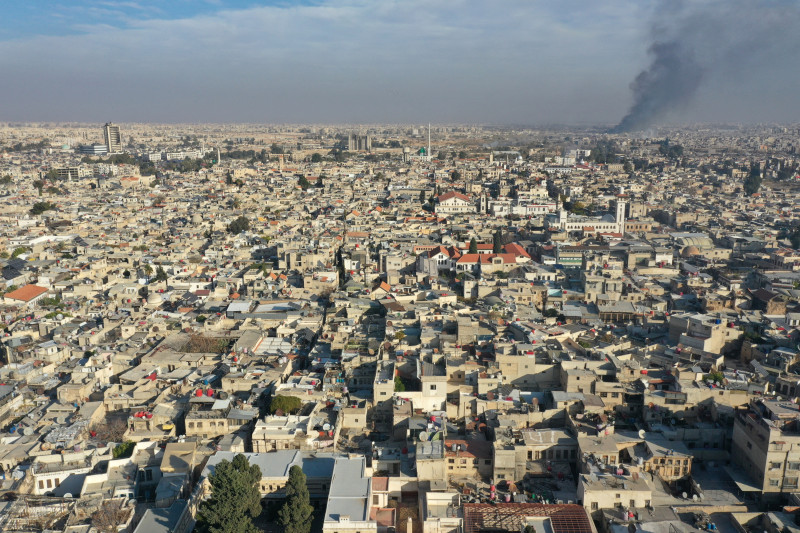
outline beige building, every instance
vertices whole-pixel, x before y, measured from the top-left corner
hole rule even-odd
[[[738,411],[735,418],[731,453],[732,458],[744,477],[741,481],[760,492],[764,500],[776,500],[781,493],[793,493],[798,491],[798,480],[800,476],[800,427],[798,427],[798,409],[796,404],[788,402],[753,400],[748,409]]]

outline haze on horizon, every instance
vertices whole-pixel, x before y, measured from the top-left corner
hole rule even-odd
[[[675,122],[788,122],[800,120],[800,99],[794,53],[799,45],[796,28],[800,6],[791,0],[699,0],[692,3],[626,0],[615,2],[510,0],[499,4],[475,1],[425,2],[414,0],[324,0],[309,2],[272,2],[176,0],[172,2],[83,0],[72,3],[45,0],[14,3],[0,22],[0,68],[3,78],[1,121],[334,123],[427,122],[518,124],[618,124],[624,116],[632,124]],[[663,88],[662,80],[675,81],[648,50],[663,41],[675,42],[691,61],[692,81],[673,85],[686,94],[664,100],[664,91],[654,93],[662,107],[652,110],[653,101],[642,100],[643,80]],[[636,121],[625,114],[642,108],[652,114]]]

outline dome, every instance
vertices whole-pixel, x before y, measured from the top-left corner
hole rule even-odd
[[[200,224],[203,222],[203,218],[202,217],[199,213],[195,213],[192,217],[192,223],[195,224]]]
[[[149,294],[148,295],[147,300],[147,304],[150,305],[160,305],[163,301],[162,297],[157,293],[153,292]]]
[[[682,250],[681,255],[682,257],[686,258],[700,255],[700,251],[697,247],[693,245],[689,245]]]

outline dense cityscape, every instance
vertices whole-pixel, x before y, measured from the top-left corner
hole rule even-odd
[[[0,125],[2,344],[0,374],[0,530],[82,533],[224,531],[463,533],[489,532],[594,533],[722,531],[795,532],[800,501],[800,127],[796,125],[692,125],[618,134],[594,127],[525,128],[436,124],[341,125],[5,123]]]

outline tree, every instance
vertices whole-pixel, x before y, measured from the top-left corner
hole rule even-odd
[[[760,169],[757,165],[753,165],[750,170],[748,177],[744,181],[744,191],[747,196],[750,196],[756,193],[759,189],[762,181]]]
[[[310,503],[310,498],[305,475],[301,467],[297,465],[290,467],[289,477],[285,488],[286,500],[284,504],[278,512],[278,523],[283,529],[285,533],[307,533],[311,532],[313,508]]]
[[[17,247],[11,252],[11,257],[14,258],[18,257],[18,256],[28,252],[27,248],[23,246],[19,246],[21,247]]]
[[[168,280],[168,276],[162,266],[159,265],[156,270],[156,273],[153,279],[154,282],[165,282]]]
[[[105,443],[112,442],[121,442],[127,429],[128,429],[125,420],[117,417],[92,426],[92,431],[94,431],[96,438]]]
[[[310,187],[310,183],[305,176],[300,176],[298,183],[302,189],[302,190],[306,190]]]
[[[469,245],[469,249],[468,253],[473,254],[479,253],[478,252],[477,243],[475,238],[474,237],[470,239]]]
[[[634,168],[632,164],[629,160],[626,159],[623,164],[623,171],[626,173],[630,173],[632,172]]]
[[[420,204],[424,204],[427,202],[426,197],[426,192],[425,190],[421,190],[420,192],[419,199]]]
[[[328,179],[327,178],[326,176],[321,174],[318,178],[316,184],[315,183],[316,188],[324,188],[324,179]]]
[[[100,506],[91,516],[91,522],[92,526],[102,533],[116,533],[119,526],[126,523],[133,508],[127,507],[123,507],[124,499],[119,499],[106,500],[102,502]]]
[[[502,252],[502,237],[499,230],[493,234],[493,254],[497,254]]]
[[[237,454],[232,461],[223,460],[215,466],[214,471],[208,478],[211,485],[212,496],[201,504],[198,514],[197,530],[202,532],[217,533],[254,533],[258,531],[252,521],[261,511],[259,483],[261,479],[261,471],[257,465],[250,465],[244,454]]]
[[[451,179],[454,183],[455,182],[459,181],[461,177],[461,173],[457,170],[453,170],[453,171],[451,174]]]
[[[6,185],[10,184],[14,181],[13,180],[11,175],[4,175],[0,180],[0,184]]]
[[[35,180],[33,183],[34,188],[37,189],[39,195],[41,196],[43,188],[44,188],[44,182],[41,180]]]
[[[243,215],[241,215],[227,226],[227,231],[232,234],[238,234],[242,232],[250,230],[250,224],[248,219]]]
[[[33,215],[39,215],[47,211],[56,209],[56,205],[46,201],[41,202],[35,202],[29,212]],[[40,192],[41,195],[41,189]]]
[[[132,454],[136,443],[132,441],[126,441],[115,446],[112,453],[114,459],[125,458],[130,457]]]
[[[800,229],[796,229],[790,236],[789,239],[793,248],[796,249],[800,249]]]
[[[394,391],[397,392],[405,392],[406,390],[405,384],[401,378],[400,376],[395,376],[394,381]]]
[[[279,410],[286,414],[292,414],[300,410],[302,403],[299,397],[292,396],[277,395],[271,398],[269,409],[270,413],[274,414]]]
[[[313,153],[311,157],[311,162],[314,163],[318,163],[322,161],[322,155],[318,153]]]
[[[464,151],[460,151],[458,154],[458,158],[461,159],[466,159],[467,157],[467,153]]]

